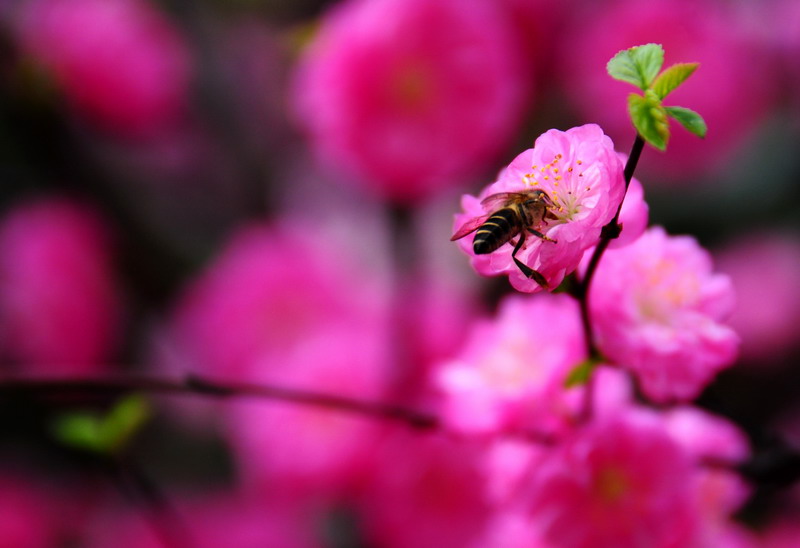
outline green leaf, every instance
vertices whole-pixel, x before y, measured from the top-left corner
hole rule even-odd
[[[72,413],[58,417],[53,425],[53,433],[57,440],[66,445],[71,447],[94,452],[103,452],[103,444],[101,440],[100,427],[96,417],[83,413]]]
[[[580,363],[571,370],[566,379],[564,384],[566,388],[570,388],[585,385],[588,381],[597,365],[602,362],[596,358],[588,358]]]
[[[647,44],[620,51],[607,63],[607,71],[612,78],[633,84],[642,90],[648,89],[663,65],[664,53],[663,48],[657,44]]]
[[[125,445],[147,420],[150,416],[150,408],[146,399],[140,395],[134,394],[119,401],[106,417],[101,426],[102,430],[101,434],[108,450],[116,450]]]
[[[628,108],[631,119],[640,136],[653,146],[662,151],[666,149],[669,136],[669,127],[666,111],[653,91],[647,91],[644,96],[633,93],[628,96]]]
[[[61,442],[71,447],[102,454],[109,454],[122,449],[150,416],[150,408],[146,400],[141,395],[131,395],[119,401],[104,417],[82,412],[69,413],[58,417],[53,425],[54,436]]]
[[[671,92],[684,82],[688,77],[692,75],[699,65],[699,63],[679,63],[671,66],[658,75],[653,84],[652,88],[658,96],[662,100]]]
[[[686,108],[680,107],[666,107],[665,110],[668,115],[680,123],[685,128],[692,133],[702,138],[706,137],[707,129],[707,125],[701,116],[696,112]]]

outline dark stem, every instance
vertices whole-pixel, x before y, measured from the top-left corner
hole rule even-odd
[[[621,228],[618,222],[622,206],[621,202],[614,217],[602,230],[600,239],[590,259],[583,278],[576,288],[575,295],[579,300],[586,347],[590,358],[595,359],[602,357],[594,341],[593,331],[589,314],[588,299],[590,285],[601,258],[613,239],[619,236]],[[644,140],[637,134],[630,154],[624,169],[625,191],[625,196],[644,147]],[[591,414],[593,391],[593,382],[591,376],[586,386],[582,417],[588,419]]]
[[[592,255],[583,278],[577,289],[576,293],[581,305],[581,312],[584,328],[586,344],[591,356],[597,356],[598,352],[594,343],[588,311],[588,295],[591,282],[601,258],[613,239],[619,236],[621,228],[618,223],[622,206],[621,202],[614,217],[601,231],[601,238]],[[637,134],[624,170],[625,190],[626,194],[644,146],[644,140]]]
[[[295,389],[244,383],[218,382],[195,376],[180,378],[160,378],[152,376],[126,376],[101,378],[0,378],[0,398],[16,398],[22,395],[45,396],[101,396],[105,398],[131,392],[143,392],[173,395],[192,395],[223,399],[248,397],[266,400],[284,401],[301,405],[315,406],[329,410],[396,421],[420,430],[445,430],[436,415],[399,406]],[[174,514],[174,510],[166,498],[149,479],[127,461],[111,461],[111,472],[123,491],[155,515]],[[534,430],[526,430],[503,434],[503,438],[520,440],[543,446],[552,446],[560,441],[556,436]],[[746,468],[747,464],[726,459],[702,458],[697,464],[707,468],[725,469],[749,478],[760,479]],[[780,468],[790,470],[793,480],[800,474],[800,454],[793,454],[792,459],[784,459],[791,464]],[[188,533],[185,528],[169,532],[159,526],[159,536],[187,539]],[[180,523],[170,518],[167,523]]]
[[[433,429],[439,426],[438,417],[397,405],[354,399],[328,394],[269,385],[216,381],[197,376],[189,376],[182,378],[161,378],[149,376],[135,376],[113,377],[102,378],[59,378],[55,379],[11,378],[0,378],[0,398],[18,396],[22,394],[65,396],[77,394],[103,396],[118,395],[130,392],[144,392],[170,394],[193,394],[216,398],[247,397],[283,401],[403,422],[412,427],[422,429]]]

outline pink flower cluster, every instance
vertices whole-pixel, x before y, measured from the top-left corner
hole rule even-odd
[[[342,3],[326,16],[303,57],[296,78],[295,95],[299,121],[311,138],[311,143],[325,163],[350,172],[384,196],[401,201],[417,200],[458,183],[486,165],[510,139],[521,120],[521,109],[527,76],[518,52],[513,28],[508,25],[497,5],[485,0],[360,0]]]
[[[557,287],[565,277],[577,268],[584,252],[599,241],[601,230],[616,214],[625,193],[622,162],[614,150],[613,144],[598,125],[589,124],[565,131],[551,130],[538,137],[533,148],[520,154],[500,174],[496,182],[492,183],[477,196],[465,195],[462,199],[463,213],[456,215],[455,225],[456,229],[473,220],[490,214],[480,202],[497,193],[520,192],[538,189],[545,192],[554,205],[549,208],[550,218],[545,218],[541,226],[534,227],[553,242],[528,235],[525,244],[516,257],[529,267],[541,274],[551,288]],[[512,285],[520,291],[533,292],[541,290],[540,284],[524,275],[511,256],[513,245],[508,242],[492,253],[481,255],[475,255],[471,238],[464,238],[458,244],[468,254],[475,269],[483,275],[507,274]]]

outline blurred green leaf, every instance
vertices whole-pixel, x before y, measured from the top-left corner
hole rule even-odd
[[[647,44],[620,51],[607,63],[607,71],[612,78],[633,84],[643,91],[648,89],[663,65],[664,55],[663,47],[657,44]]]
[[[53,433],[59,441],[74,448],[105,454],[116,452],[125,446],[150,416],[150,407],[146,399],[139,395],[131,395],[121,400],[104,416],[97,416],[82,412],[71,413],[63,415],[56,420],[53,426]]]
[[[692,133],[702,138],[706,136],[707,130],[707,126],[703,118],[696,112],[686,108],[680,107],[665,107],[665,111],[669,116],[677,121],[685,128]]]
[[[143,396],[135,394],[120,400],[117,404],[108,414],[102,425],[102,434],[109,450],[115,450],[124,446],[141,427],[150,416],[151,412],[148,402]]]
[[[628,106],[630,117],[640,136],[653,146],[661,150],[665,150],[669,137],[669,129],[666,111],[653,91],[647,91],[644,96],[633,93],[628,96]]]
[[[698,67],[700,63],[679,63],[671,66],[658,75],[653,84],[652,89],[658,96],[662,100],[672,91],[685,81]]]
[[[566,388],[570,388],[585,385],[588,381],[597,365],[602,362],[596,358],[588,358],[580,363],[571,370],[566,379],[564,384]]]
[[[75,448],[95,452],[104,452],[101,433],[98,418],[84,413],[69,413],[61,416],[57,418],[53,426],[53,433],[57,440],[66,445]]]

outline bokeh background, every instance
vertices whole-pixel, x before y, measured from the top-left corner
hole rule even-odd
[[[607,77],[604,64],[620,49],[652,41],[665,45],[666,63],[699,61],[701,69],[666,102],[702,113],[710,129],[702,142],[676,126],[667,153],[646,148],[636,174],[643,184],[652,222],[675,234],[692,234],[716,256],[718,269],[733,276],[739,307],[731,321],[743,339],[741,359],[702,395],[700,404],[741,424],[757,447],[780,437],[800,443],[800,337],[800,1],[689,1],[397,0],[287,1],[5,0],[0,3],[0,377],[74,378],[142,373],[178,379],[194,373],[221,381],[266,383],[435,411],[437,402],[429,373],[458,351],[473,321],[486,316],[510,289],[506,280],[480,279],[449,240],[461,193],[478,191],[544,130],[598,122],[625,154],[635,138],[625,113],[626,86]],[[487,502],[475,494],[482,475],[481,445],[383,420],[294,404],[237,398],[222,403],[199,395],[146,395],[149,416],[122,449],[92,451],[58,435],[54,426],[76,412],[107,413],[119,394],[59,397],[4,392],[0,396],[0,547],[305,546],[475,547]],[[741,517],[756,528],[791,515],[800,500],[789,492],[759,491]]]

